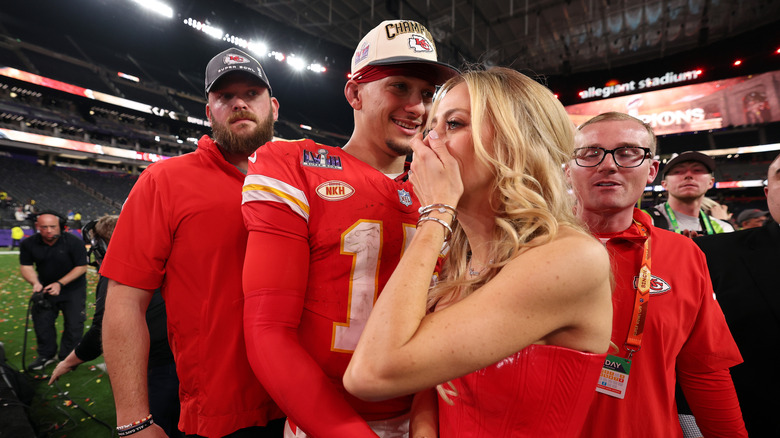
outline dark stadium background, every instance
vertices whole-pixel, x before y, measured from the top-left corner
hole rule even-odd
[[[211,38],[182,22],[188,17],[217,26],[237,37],[265,42],[270,49],[297,55],[327,67],[327,73],[294,72],[285,64],[267,58],[263,63],[282,108],[275,134],[285,138],[310,137],[327,144],[342,145],[350,135],[352,114],[342,94],[354,45],[371,24],[400,15],[426,22],[442,36],[439,46],[440,58],[457,66],[475,63],[509,65],[537,77],[556,92],[564,105],[575,104],[578,90],[604,83],[611,78],[624,79],[704,68],[707,81],[780,69],[780,55],[769,56],[779,47],[777,5],[770,1],[665,2],[659,22],[642,28],[649,33],[664,31],[681,20],[688,30],[680,37],[663,43],[660,49],[641,46],[599,59],[576,55],[587,45],[555,47],[493,50],[500,42],[485,40],[468,31],[469,20],[482,19],[490,32],[513,32],[513,38],[523,38],[522,22],[494,15],[506,10],[506,2],[392,1],[193,1],[175,0],[166,2],[175,10],[173,19],[162,18],[130,0],[7,1],[0,10],[0,66],[10,67],[205,120],[202,70],[209,59],[232,44]],[[194,150],[194,143],[185,141],[209,132],[208,127],[137,111],[0,76],[0,127],[171,156]],[[0,191],[6,191],[14,200],[0,208],[0,230],[10,228],[14,207],[35,198],[38,209],[79,210],[84,221],[105,213],[117,213],[134,180],[149,162],[100,156],[0,139]],[[661,158],[689,149],[714,149],[780,142],[778,122],[761,125],[730,127],[719,131],[668,135],[659,137]],[[540,0],[533,2],[511,2],[534,11],[545,36],[566,40],[576,26],[568,12],[595,7],[593,2],[559,2]],[[724,171],[717,177],[751,179],[763,173],[774,152],[717,158]],[[710,195],[731,205],[733,211],[762,206],[763,192],[755,188],[715,190]],[[602,11],[629,9],[633,2],[598,2]],[[436,24],[449,14],[449,4],[456,22],[466,28]],[[137,84],[115,76],[118,71],[140,78]],[[648,193],[644,202],[655,201],[664,194]],[[747,61],[738,69],[731,64],[738,57]]]
[[[262,40],[273,50],[302,57],[327,67],[325,74],[292,71],[287,64],[268,59],[262,61],[281,106],[275,135],[285,138],[309,137],[330,145],[343,145],[352,131],[352,113],[342,94],[353,50],[362,35],[382,20],[403,17],[424,22],[435,34],[441,59],[459,67],[470,63],[511,66],[533,76],[549,86],[566,106],[578,103],[577,92],[591,86],[701,68],[707,73],[701,82],[780,70],[780,3],[776,0],[515,0],[312,0],[163,0],[175,10],[172,20],[157,16],[130,0],[5,0],[0,7],[0,69],[7,67],[175,112],[178,118],[148,113],[0,75],[0,193],[9,197],[0,201],[0,342],[4,343],[9,363],[18,369],[33,360],[34,350],[22,350],[29,286],[19,275],[16,252],[6,252],[12,226],[22,225],[29,236],[33,231],[30,220],[16,221],[14,211],[35,199],[36,208],[80,212],[83,220],[68,222],[73,230],[105,213],[117,214],[136,179],[150,162],[65,149],[6,138],[3,130],[110,146],[143,154],[175,156],[195,149],[190,139],[209,133],[209,127],[186,121],[186,116],[204,120],[203,72],[208,59],[231,46],[182,23],[187,17],[207,22],[244,39]],[[32,412],[38,436],[67,437],[109,436],[112,429],[78,411],[60,394],[67,392],[99,420],[114,426],[113,405],[108,380],[96,361],[73,372],[61,387],[49,387],[39,381]],[[725,127],[721,129],[659,136],[660,160],[686,150],[714,150],[780,143],[780,122]],[[631,45],[637,35],[624,31],[614,38],[588,36],[577,41],[572,37],[583,30],[581,13],[586,10],[601,18],[639,8],[659,6],[658,22],[640,26],[646,38],[685,28],[680,37],[652,45]],[[779,150],[718,155],[716,180],[730,182],[764,180],[769,163]],[[767,209],[761,186],[714,189],[707,195],[727,204],[735,214],[746,208]],[[647,192],[642,202],[645,207],[663,199],[664,192]],[[13,403],[0,408],[0,420],[10,418],[4,410],[19,407]],[[138,84],[117,76],[117,71],[140,78]],[[603,54],[603,44],[624,49]],[[95,272],[90,270],[90,291],[94,290]],[[772,86],[780,90],[778,75]],[[735,67],[736,58],[745,62]]]

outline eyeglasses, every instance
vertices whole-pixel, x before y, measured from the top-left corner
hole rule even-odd
[[[634,168],[640,166],[650,154],[651,150],[648,148],[629,146],[624,146],[612,150],[608,150],[600,147],[586,147],[575,149],[574,154],[574,159],[577,165],[581,167],[595,167],[601,164],[607,154],[611,154],[617,166],[625,168]]]

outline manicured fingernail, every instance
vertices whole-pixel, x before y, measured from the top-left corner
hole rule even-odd
[[[429,137],[433,139],[437,139],[439,138],[437,132],[435,130],[431,130],[428,135]]]

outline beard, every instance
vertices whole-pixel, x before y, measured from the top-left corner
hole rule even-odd
[[[386,140],[386,145],[389,150],[397,154],[397,156],[405,156],[411,154],[412,150],[410,145],[410,141],[403,143],[396,141],[390,140]]]
[[[275,121],[273,115],[270,111],[264,120],[260,121],[258,117],[253,113],[246,111],[240,111],[231,115],[224,124],[215,120],[211,120],[213,135],[214,139],[224,151],[230,154],[240,154],[249,156],[260,147],[273,138],[273,126]],[[244,134],[238,134],[232,131],[229,125],[240,119],[247,119],[256,123],[255,129],[248,133]]]

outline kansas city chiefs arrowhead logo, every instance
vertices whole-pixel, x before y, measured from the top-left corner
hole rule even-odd
[[[433,44],[426,38],[423,35],[413,34],[409,39],[409,46],[416,52],[433,52],[434,48]]]
[[[671,290],[671,286],[667,282],[661,278],[656,276],[652,276],[650,283],[650,295],[660,295],[665,294]],[[636,288],[638,284],[639,278],[634,276],[634,287]]]

